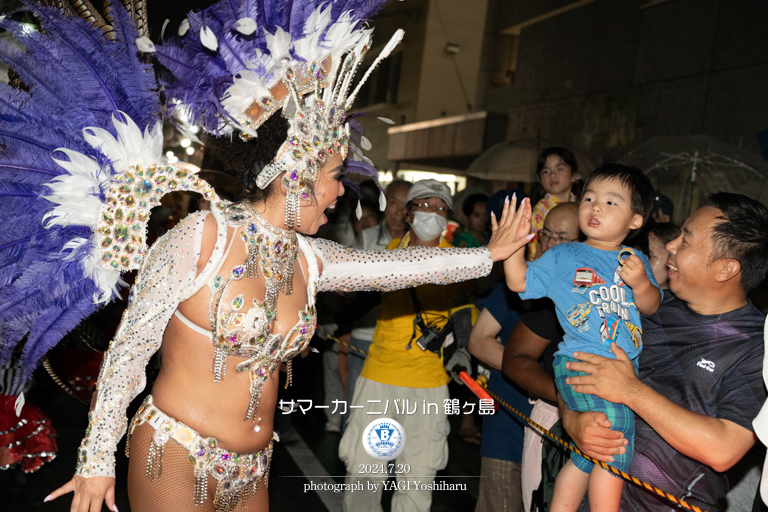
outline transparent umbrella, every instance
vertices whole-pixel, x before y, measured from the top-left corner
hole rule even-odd
[[[481,154],[466,170],[466,175],[488,180],[492,180],[516,182],[530,182],[535,181],[535,173],[538,155],[545,148],[558,145],[540,141],[535,143],[505,142],[495,144]],[[579,165],[579,174],[586,177],[595,167],[593,161],[582,153],[575,151],[575,156]]]
[[[679,224],[703,203],[709,194],[720,191],[743,194],[768,205],[768,162],[759,155],[748,150],[724,143],[709,136],[690,136],[686,137],[656,137],[642,144],[626,155],[618,162],[639,167],[649,177],[655,189],[672,200],[675,205],[673,220]]]

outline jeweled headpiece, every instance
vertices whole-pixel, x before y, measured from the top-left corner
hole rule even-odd
[[[257,136],[257,128],[280,108],[290,123],[288,138],[281,146],[275,159],[261,171],[255,184],[263,189],[284,172],[283,183],[287,189],[286,226],[301,225],[298,216],[300,199],[309,199],[312,183],[328,157],[340,153],[351,170],[370,176],[378,183],[376,170],[358,147],[367,144],[357,123],[350,123],[347,114],[359,89],[379,62],[388,55],[402,38],[403,32],[398,30],[351,94],[353,80],[370,46],[372,30],[363,27],[363,22],[377,11],[387,0],[354,0],[330,3],[310,0],[276,1],[261,0],[233,6],[231,2],[220,2],[203,11],[190,14],[180,28],[181,42],[170,41],[147,50],[157,52],[157,57],[174,75],[165,80],[165,90],[168,101],[167,115],[175,115],[216,135],[239,131],[243,137]]]

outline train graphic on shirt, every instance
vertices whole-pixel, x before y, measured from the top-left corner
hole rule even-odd
[[[581,332],[583,332],[589,329],[588,319],[593,305],[589,302],[584,302],[574,306],[567,311],[566,317],[570,324]]]
[[[585,289],[595,285],[606,284],[606,281],[599,277],[593,269],[587,268],[578,268],[576,270],[573,285],[577,288],[581,288]]]
[[[600,331],[601,342],[605,345],[609,345],[617,339],[619,334],[619,331],[622,321],[629,331],[631,339],[636,348],[640,348],[642,345],[642,330],[638,326],[622,320],[615,316],[608,318],[601,324]]]
[[[640,348],[642,344],[642,329],[630,322],[631,309],[636,307],[629,294],[630,292],[618,276],[619,266],[614,273],[614,284],[609,284],[592,269],[584,266],[575,270],[572,292],[588,295],[588,300],[575,305],[567,311],[566,318],[570,325],[581,333],[589,330],[589,315],[596,312],[602,320],[599,335],[602,343],[608,345],[619,338],[622,324],[626,326],[629,335],[635,347]]]

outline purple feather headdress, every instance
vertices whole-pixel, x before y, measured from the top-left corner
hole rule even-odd
[[[298,212],[298,199],[307,197],[309,186],[328,157],[340,152],[349,171],[369,176],[378,184],[378,173],[370,160],[363,155],[362,149],[370,149],[370,143],[363,135],[361,125],[347,114],[360,88],[375,67],[392,51],[402,38],[403,32],[398,30],[357,86],[353,86],[353,80],[371,43],[372,29],[365,28],[365,22],[382,7],[386,0],[340,0],[331,2],[311,0],[257,0],[245,1],[221,0],[206,10],[190,13],[179,29],[180,39],[171,39],[156,47],[146,44],[146,51],[152,51],[173,76],[162,77],[167,103],[166,115],[200,126],[207,132],[218,135],[239,131],[242,138],[258,137],[258,127],[269,117],[280,110],[290,123],[287,139],[272,162],[262,170],[257,178],[257,186],[264,188],[280,175],[288,190],[288,203],[295,202],[292,210]],[[292,214],[286,214],[286,225],[294,225]],[[385,204],[382,193],[380,203],[382,209]]]

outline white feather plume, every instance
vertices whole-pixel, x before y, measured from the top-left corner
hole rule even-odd
[[[92,247],[84,260],[86,275],[94,281],[102,292],[94,297],[94,303],[106,303],[117,292],[119,284],[125,284],[119,277],[119,271],[105,269],[99,262],[100,258],[97,229],[103,204],[100,198],[103,191],[109,188],[112,176],[123,173],[131,167],[139,165],[146,168],[154,164],[162,164],[162,123],[158,122],[151,130],[147,127],[143,132],[126,114],[121,113],[124,119],[120,120],[113,114],[113,123],[118,134],[117,138],[102,128],[90,127],[83,130],[85,140],[93,147],[99,149],[110,162],[111,170],[107,167],[102,168],[96,160],[84,154],[65,148],[58,149],[51,158],[69,174],[58,176],[45,185],[53,192],[45,198],[57,205],[43,217],[43,226],[49,228],[54,225],[66,226],[72,224],[91,227],[94,232],[90,239],[75,238],[66,243],[61,252],[70,252],[63,259],[71,259],[78,248],[87,243]],[[66,160],[58,155],[65,155]]]

